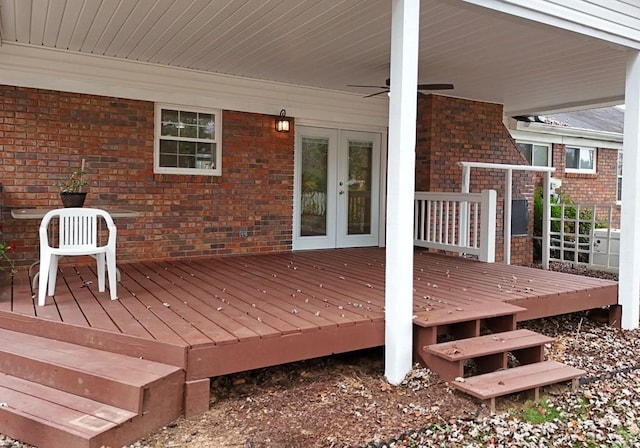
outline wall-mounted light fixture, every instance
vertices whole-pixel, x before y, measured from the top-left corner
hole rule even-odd
[[[290,122],[289,118],[286,117],[286,113],[285,109],[282,109],[278,118],[276,119],[275,124],[275,128],[277,132],[281,132],[286,133],[290,132]]]

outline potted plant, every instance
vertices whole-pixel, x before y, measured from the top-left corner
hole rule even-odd
[[[87,185],[87,180],[86,173],[84,170],[84,160],[83,158],[81,168],[70,173],[67,179],[64,181],[59,182],[60,194],[64,207],[83,207],[87,192],[82,190],[83,187]]]

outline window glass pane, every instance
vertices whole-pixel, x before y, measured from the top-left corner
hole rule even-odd
[[[197,123],[197,113],[193,112],[185,112],[181,111],[180,114],[180,121],[185,124],[196,125]]]
[[[215,168],[214,145],[215,144],[199,143],[197,145],[197,150],[195,162],[195,168],[200,169],[210,169]]]
[[[530,165],[532,162],[532,144],[524,143],[517,143],[517,146],[521,153],[524,155]]]
[[[178,136],[178,111],[172,110],[162,109],[161,114],[161,136]]]
[[[541,145],[533,145],[533,158],[532,165],[537,166],[549,166],[548,161],[548,147]]]
[[[620,177],[618,177],[617,182],[617,201],[621,201],[622,197],[622,178]]]
[[[198,138],[205,139],[213,139],[215,134],[215,124],[213,115],[209,114],[199,114],[198,119]]]
[[[566,150],[566,165],[565,163],[566,168],[571,169],[577,169],[578,167],[579,148],[575,148],[567,147]]]
[[[622,176],[623,158],[623,154],[620,150],[618,153],[617,172],[618,176]]]
[[[189,138],[197,138],[197,126],[184,124],[182,128],[179,129],[179,135],[180,137]]]
[[[167,140],[160,140],[160,156],[159,163],[161,167],[177,167],[178,161],[177,156],[178,148],[177,150],[178,143],[177,141]]]
[[[177,167],[178,160],[176,154],[161,154],[160,157],[160,166],[163,167]]]
[[[594,162],[595,150],[589,149],[580,149],[580,169],[593,170],[594,168]]]

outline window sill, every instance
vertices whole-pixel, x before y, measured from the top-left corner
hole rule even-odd
[[[585,178],[589,179],[590,178],[597,178],[597,173],[591,172],[566,172],[565,170],[565,177],[568,178]]]

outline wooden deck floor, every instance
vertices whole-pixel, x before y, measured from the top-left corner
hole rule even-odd
[[[14,280],[13,297],[9,285],[0,285],[0,327],[17,330],[97,347],[183,367],[191,380],[382,345],[384,341],[384,249],[368,248],[286,253],[277,255],[244,256],[165,262],[145,262],[119,265],[122,277],[118,287],[119,301],[110,301],[108,292],[98,293],[94,267],[64,267],[58,278],[55,298],[48,297],[46,306],[37,308],[27,274],[23,271]],[[430,309],[459,308],[483,302],[501,301],[528,308],[518,318],[524,320],[617,304],[617,282],[501,264],[486,264],[466,259],[415,251],[414,306],[416,312]]]

